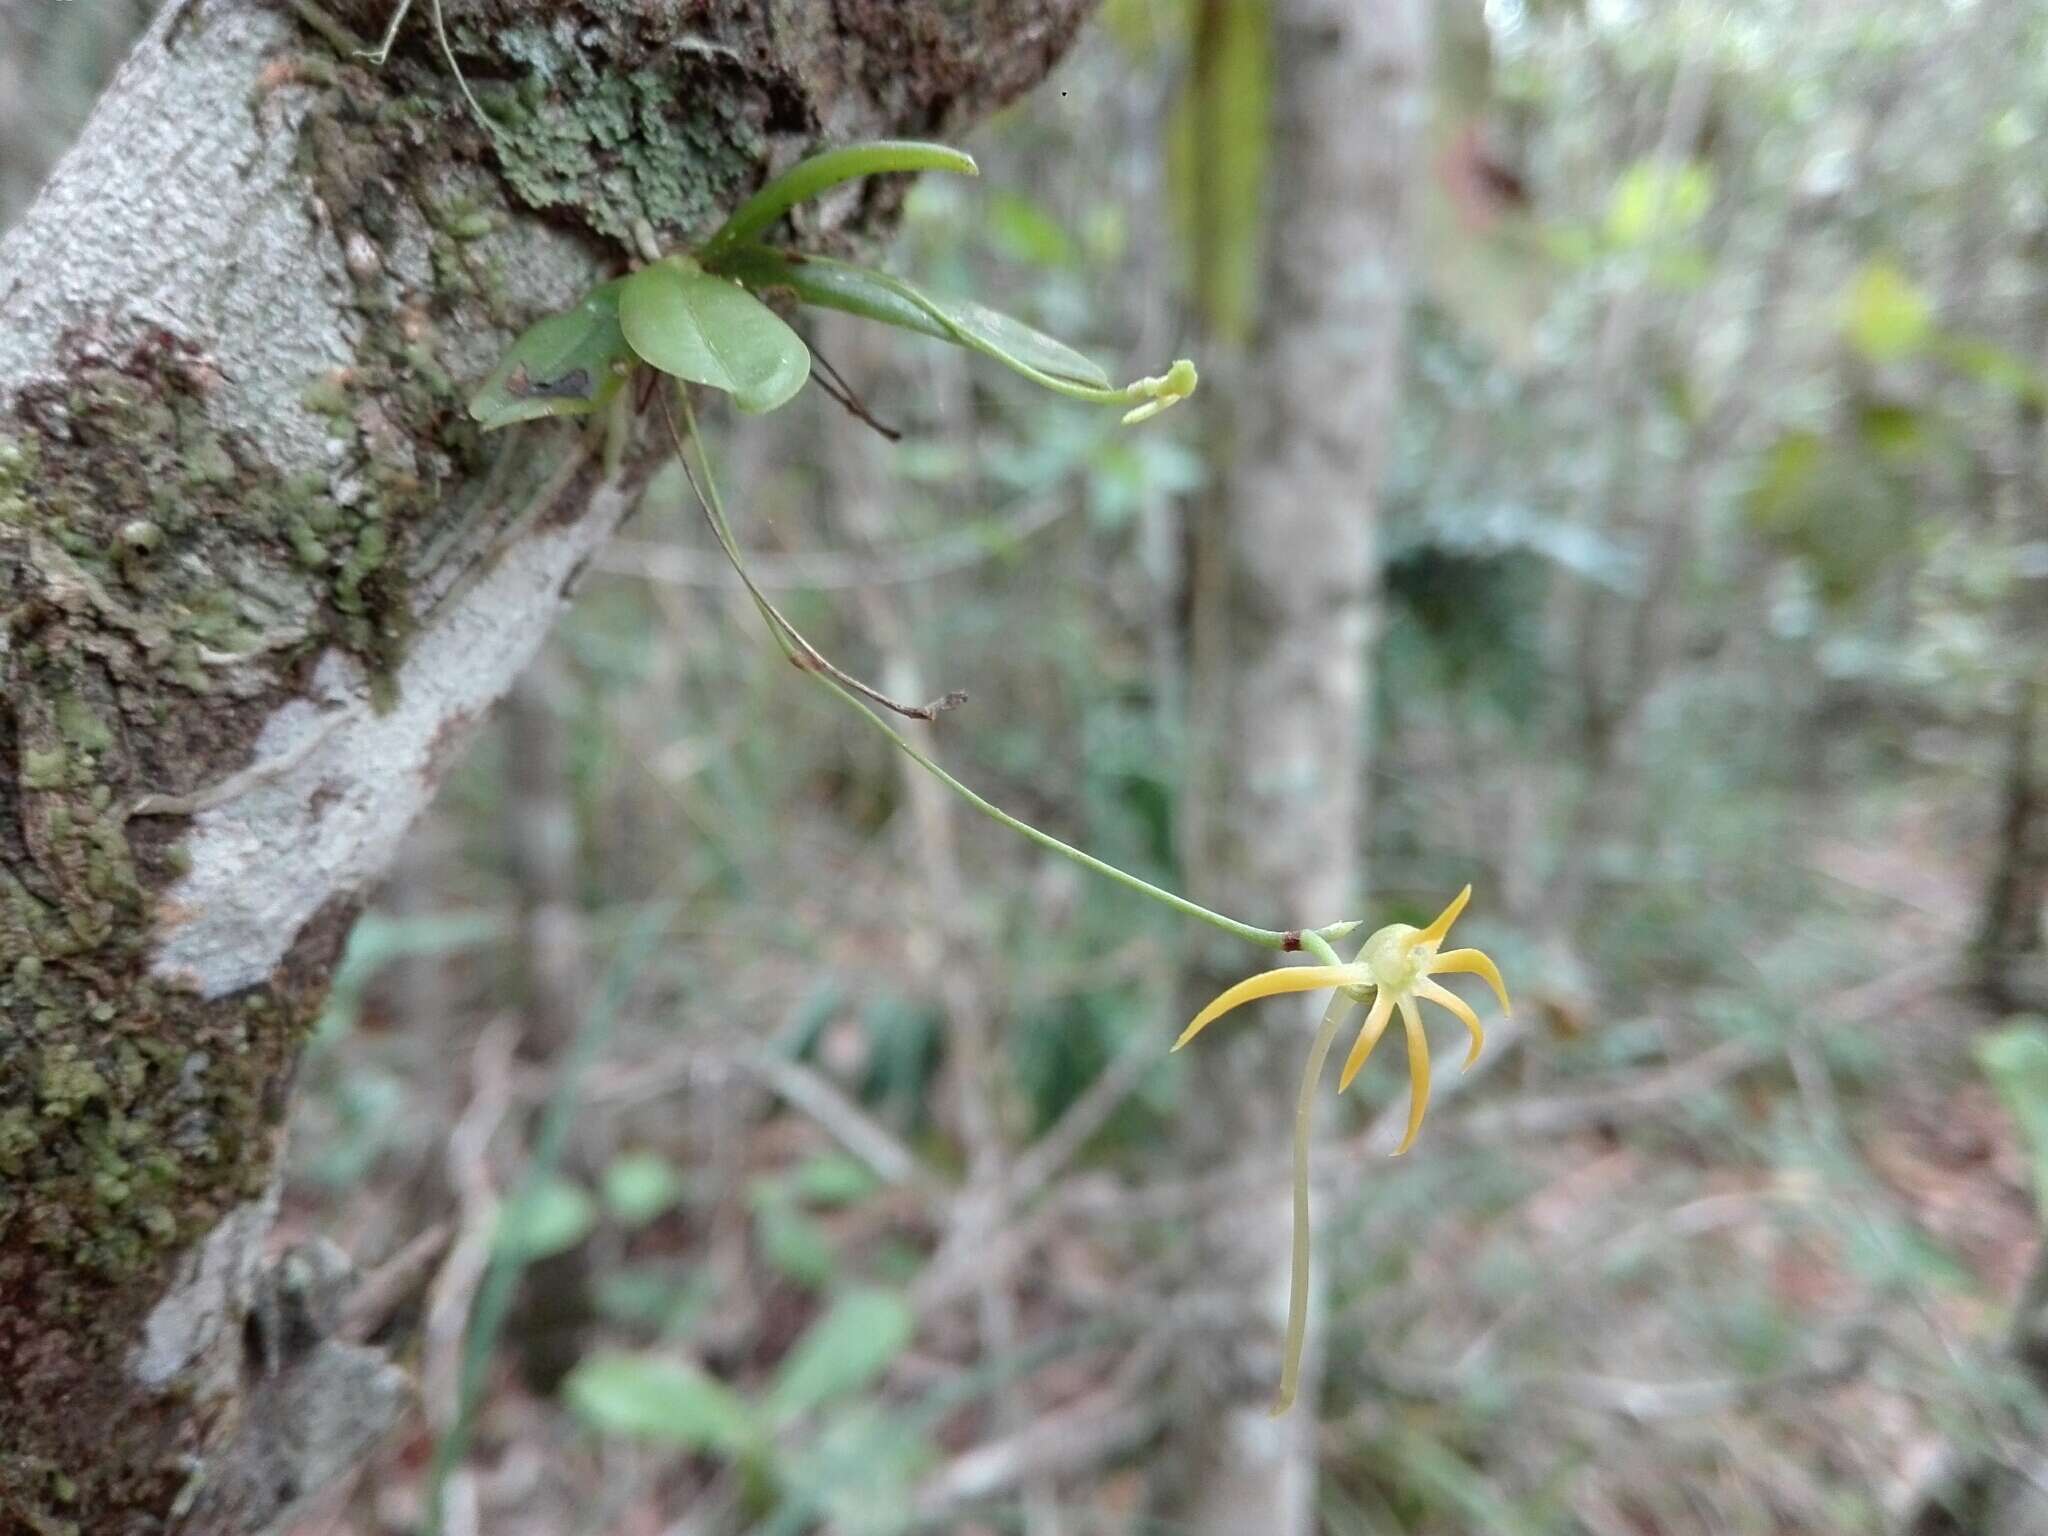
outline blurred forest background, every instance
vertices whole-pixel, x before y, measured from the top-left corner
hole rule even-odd
[[[305,1534],[458,1533],[1328,1532],[1333,1535],[2048,1532],[2048,1023],[2048,9],[2014,0],[1354,0],[1372,21],[1335,47],[1329,0],[1109,0],[1063,69],[971,141],[983,179],[917,184],[888,264],[1019,313],[1132,376],[1194,354],[1202,393],[1135,430],[937,346],[846,322],[811,334],[900,441],[888,443],[814,390],[770,420],[713,419],[741,537],[778,599],[831,656],[900,695],[972,694],[928,739],[970,784],[1066,838],[1261,924],[1424,921],[1465,881],[1478,892],[1458,936],[1498,956],[1518,1002],[1469,1078],[1446,1071],[1418,1148],[1390,1163],[1407,1096],[1393,1047],[1323,1113],[1318,1345],[1302,1409],[1268,1421],[1285,1250],[1286,1124],[1308,1015],[1273,1002],[1167,1057],[1195,1001],[1263,962],[974,818],[784,664],[670,477],[601,560],[539,664],[457,772],[362,924],[302,1075],[285,1226],[330,1237],[384,1280],[424,1405]],[[130,0],[0,2],[0,219],[18,215],[150,6]]]

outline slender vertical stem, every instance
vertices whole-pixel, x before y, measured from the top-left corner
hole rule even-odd
[[[1293,1139],[1293,1221],[1289,1307],[1281,1379],[1272,1412],[1276,1417],[1290,1411],[1298,1391],[1307,1331],[1312,1279],[1310,1190],[1313,1116],[1315,1096],[1329,1052],[1340,1027],[1358,1005],[1344,990],[1334,993],[1310,1046],[1297,1098]],[[1303,947],[1327,965],[1343,963],[1327,941],[1314,934],[1303,935]]]

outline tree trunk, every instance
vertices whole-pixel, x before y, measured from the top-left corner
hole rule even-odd
[[[2005,614],[2005,645],[2017,661],[1997,819],[1998,832],[1980,911],[1975,948],[1978,986],[1995,1005],[2012,1009],[2048,1007],[2048,932],[2044,932],[2044,904],[2048,904],[2048,771],[2041,765],[2045,690],[2037,673],[2048,660],[2048,579],[2020,579]],[[2015,531],[2039,528],[2044,497],[2048,497],[2048,409],[2030,397],[2018,404],[2009,503],[2001,511]],[[2026,356],[2048,350],[2048,295],[2038,286],[2048,271],[2048,227],[2030,230],[2023,251],[2035,282],[2024,312]]]
[[[1358,915],[1375,559],[1373,530],[1399,358],[1423,107],[1425,12],[1418,0],[1278,0],[1273,9],[1273,124],[1263,310],[1241,382],[1223,381],[1208,403],[1231,402],[1216,492],[1198,504],[1191,528],[1189,872],[1202,898],[1263,923],[1307,926]],[[1315,1371],[1306,1369],[1299,1409],[1277,1424],[1269,1415],[1287,1287],[1289,1199],[1278,1187],[1229,1219],[1218,1250],[1263,1326],[1248,1330],[1246,1355],[1217,1387],[1225,1394],[1190,1515],[1197,1531],[1304,1533],[1314,1528]],[[1306,1039],[1307,1009],[1203,1041],[1205,1113],[1187,1117],[1206,1153],[1284,1142]],[[1225,967],[1233,980],[1258,958],[1232,949]]]
[[[2036,678],[2020,682],[2008,727],[2005,770],[2001,791],[1997,836],[1979,924],[1976,947],[1980,985],[1992,1001],[2009,1009],[2048,1004],[2048,964],[2044,964],[2043,908],[2048,901],[2048,785],[2044,785],[2037,739],[2043,689]]]
[[[577,572],[626,507],[648,465],[637,452],[608,477],[586,436],[560,424],[480,439],[461,403],[514,329],[619,266],[638,227],[669,243],[703,235],[761,176],[819,141],[954,128],[1038,80],[1070,39],[1088,0],[902,0],[890,6],[693,0],[653,6],[446,0],[448,35],[495,128],[483,132],[434,46],[424,4],[381,71],[350,54],[347,29],[374,38],[391,0],[288,6],[249,0],[174,0],[139,45],[38,201],[0,246],[0,1383],[0,1532],[264,1530],[355,1457],[405,1401],[406,1382],[374,1353],[328,1336],[340,1273],[316,1253],[265,1265],[292,1071],[363,887],[380,872],[475,722],[527,662]],[[813,234],[878,228],[898,195],[886,185],[827,202]]]

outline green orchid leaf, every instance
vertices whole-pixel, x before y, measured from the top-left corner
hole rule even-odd
[[[584,1357],[562,1383],[562,1393],[573,1414],[594,1430],[681,1449],[742,1454],[754,1443],[758,1430],[751,1408],[730,1389],[689,1362],[665,1356],[606,1351]]]
[[[765,305],[732,280],[708,274],[687,258],[672,257],[649,266],[627,279],[619,300],[619,321],[626,341],[641,359],[672,376],[729,392],[742,412],[763,413],[783,405],[800,389],[810,374],[810,353],[800,337]]]
[[[790,209],[844,182],[877,174],[943,170],[969,176],[979,175],[977,163],[967,154],[943,145],[922,142],[889,140],[849,145],[815,154],[770,181],[738,208],[701,248],[705,257],[758,238]]]
[[[845,262],[751,246],[731,251],[718,264],[752,290],[786,289],[804,303],[840,310],[975,350],[1030,376],[1040,374],[1093,389],[1110,389],[1109,375],[1085,355],[1012,317],[969,300],[935,297],[896,277]]]
[[[583,1186],[566,1178],[552,1178],[541,1183],[503,1207],[493,1237],[496,1250],[530,1262],[569,1250],[581,1243],[595,1224],[597,1206]]]
[[[909,1346],[916,1329],[915,1313],[907,1301],[895,1292],[873,1289],[853,1289],[841,1295],[805,1332],[782,1362],[764,1406],[778,1423],[785,1423],[836,1398],[866,1389]]]
[[[520,335],[469,402],[468,411],[487,430],[542,417],[592,414],[607,405],[629,376],[635,358],[621,331],[619,316],[620,293],[628,279],[614,279],[591,291],[572,309],[544,318]]]
[[[818,260],[754,244],[720,254],[715,268],[757,293],[785,290],[801,302],[819,307],[831,308],[942,340],[953,340],[951,333],[927,312],[890,289],[869,280],[863,268]]]
[[[964,334],[966,344],[1014,368],[1019,365],[1093,388],[1107,388],[1112,383],[1104,370],[1090,359],[1065,344],[1008,315],[969,299],[932,300],[958,334]]]
[[[611,1215],[624,1226],[631,1228],[646,1225],[677,1204],[685,1192],[682,1178],[673,1165],[657,1154],[628,1153],[616,1158],[604,1169],[601,1186],[604,1203]]]

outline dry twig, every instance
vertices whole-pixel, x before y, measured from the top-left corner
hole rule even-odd
[[[422,1399],[430,1424],[442,1434],[453,1424],[457,1412],[464,1335],[476,1292],[489,1263],[499,1201],[489,1164],[489,1144],[514,1103],[513,1062],[519,1032],[509,1020],[499,1018],[483,1031],[472,1054],[472,1099],[447,1139],[446,1170],[458,1202],[457,1238],[429,1289],[422,1368]]]

